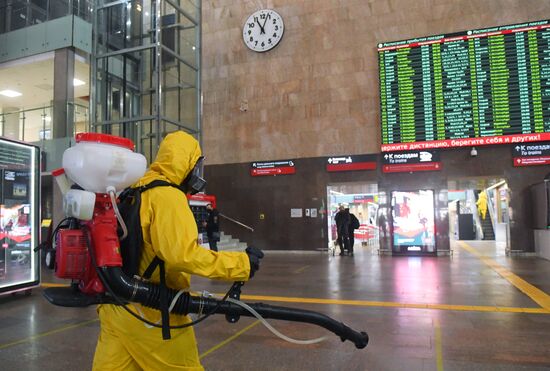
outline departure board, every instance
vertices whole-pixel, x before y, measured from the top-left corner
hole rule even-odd
[[[416,39],[378,44],[382,137],[382,151],[424,149],[526,142],[550,140],[550,20],[534,22],[475,30],[447,35],[438,35]]]

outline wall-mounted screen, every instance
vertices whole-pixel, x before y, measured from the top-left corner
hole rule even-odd
[[[391,192],[392,200],[392,224],[393,246],[393,252],[396,253],[414,254],[419,253],[435,253],[436,249],[435,244],[435,222],[434,217],[435,213],[434,194],[433,190],[420,190],[411,192],[395,191]]]
[[[550,139],[550,20],[473,30],[447,35],[438,35],[402,41],[378,43],[382,136],[382,151],[392,151],[527,142],[546,140]]]

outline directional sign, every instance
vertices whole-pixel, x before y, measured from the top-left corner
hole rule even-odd
[[[434,171],[441,170],[442,166],[440,160],[439,152],[431,150],[425,150],[421,151],[391,152],[383,154],[382,159],[383,165],[382,170],[384,173],[403,172]]]
[[[377,168],[377,164],[376,155],[344,155],[342,156],[336,156],[327,158],[326,170],[329,172],[351,171],[366,170],[374,170]]]
[[[525,144],[520,144],[516,145],[512,148],[513,156],[513,163],[515,167],[531,166],[540,165],[546,165],[550,164],[550,142],[539,142],[541,143]]]
[[[282,161],[260,162],[255,162],[251,163],[250,172],[251,176],[259,176],[282,175],[293,174],[296,172],[294,162],[293,160],[280,160]]]

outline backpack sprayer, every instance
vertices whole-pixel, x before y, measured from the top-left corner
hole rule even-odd
[[[366,348],[369,336],[364,332],[357,332],[344,324],[318,312],[256,303],[244,303],[239,300],[242,283],[235,283],[225,296],[220,300],[208,295],[196,296],[184,291],[165,288],[136,276],[131,277],[124,273],[119,240],[117,219],[124,232],[120,239],[124,239],[128,232],[117,208],[116,194],[137,181],[145,173],[146,161],[143,155],[133,152],[133,142],[129,139],[103,134],[83,133],[76,136],[76,145],[66,150],[63,155],[63,168],[52,173],[64,196],[65,228],[55,230],[55,275],[60,278],[74,280],[71,287],[45,288],[44,295],[51,304],[68,307],[83,307],[95,304],[105,303],[121,305],[131,314],[151,326],[163,327],[157,323],[150,322],[128,309],[127,304],[133,302],[152,308],[161,310],[161,302],[170,303],[169,312],[182,315],[207,313],[195,321],[184,325],[169,327],[176,328],[192,326],[212,314],[225,314],[228,321],[235,324],[241,316],[256,316],[278,335],[290,341],[305,344],[317,342],[325,338],[308,341],[295,341],[277,333],[261,317],[314,324],[324,328],[339,336],[342,341],[351,340],[358,349]],[[69,179],[78,185],[71,187]]]

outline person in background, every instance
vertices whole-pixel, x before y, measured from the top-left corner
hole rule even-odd
[[[354,231],[360,227],[360,223],[356,216],[352,213],[350,213],[349,208],[344,209],[349,215],[350,219],[349,228],[349,252],[350,256],[354,256]]]
[[[344,205],[340,205],[338,213],[335,216],[335,220],[337,228],[337,234],[338,236],[337,241],[340,247],[340,256],[344,255],[345,251],[350,251],[349,227],[350,223],[350,217],[349,208],[347,212]]]
[[[213,208],[212,204],[207,204],[206,208],[208,212],[207,220],[203,223],[206,229],[210,250],[214,251],[218,251],[217,243],[220,239],[219,224],[219,213],[217,209]]]

